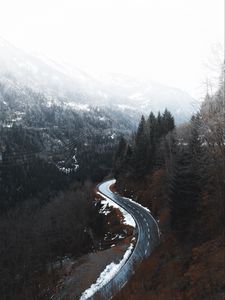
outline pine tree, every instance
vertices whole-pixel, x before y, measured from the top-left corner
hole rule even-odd
[[[183,146],[176,155],[177,157],[173,174],[171,180],[171,191],[170,195],[171,203],[170,201],[171,211],[171,221],[172,227],[177,233],[178,239],[185,240],[187,236],[190,231],[190,227],[195,225],[197,221],[197,214],[199,194],[198,176],[193,168],[192,161],[193,157],[189,146]]]
[[[156,140],[158,141],[160,137],[161,137],[163,133],[162,122],[162,116],[160,112],[159,111],[156,119],[156,123],[155,132]]]
[[[135,138],[135,142],[136,146],[138,146],[142,144],[143,142],[143,140],[146,136],[146,121],[144,116],[142,115],[137,131]]]
[[[148,117],[147,124],[147,140],[148,144],[147,159],[148,165],[151,167],[154,161],[155,152],[156,148],[156,120],[155,116],[152,111]]]
[[[175,128],[174,119],[171,113],[166,109],[165,110],[162,116],[162,131],[163,135],[165,135],[170,131],[171,131]]]
[[[199,130],[200,126],[200,116],[198,113],[197,115],[192,117],[191,120],[191,132],[190,137],[188,143],[189,143],[190,151],[192,155],[192,162],[199,165],[202,155],[202,142],[200,136]]]
[[[119,143],[114,159],[114,170],[115,176],[122,171],[123,165],[125,161],[125,157],[127,150],[127,141],[122,137],[121,136]]]
[[[147,126],[146,121],[144,116],[142,116],[138,128],[135,138],[134,157],[134,168],[136,175],[141,176],[146,172],[147,168],[147,157],[148,145]]]

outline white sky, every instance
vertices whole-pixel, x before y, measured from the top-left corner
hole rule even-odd
[[[187,91],[195,97],[199,97],[199,93],[206,77],[206,70],[204,65],[210,56],[213,48],[219,43],[223,46],[224,26],[224,13],[223,0],[59,0],[0,0],[0,36],[21,48],[44,53],[51,58],[71,62],[75,65],[91,72],[110,72],[123,73],[141,78],[147,77],[167,85],[177,87]]]

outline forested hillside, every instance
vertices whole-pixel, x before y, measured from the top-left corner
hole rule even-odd
[[[150,258],[146,259],[130,282],[115,299],[223,299],[224,295],[224,210],[225,188],[225,122],[224,83],[221,79],[221,83],[216,93],[212,95],[207,94],[199,112],[195,114],[189,122],[174,129],[173,119],[170,113],[166,111],[161,115],[155,117],[152,113],[146,121],[142,116],[137,132],[128,140],[122,139],[115,156],[114,170],[117,181],[117,188],[121,193],[134,198],[139,202],[151,209],[152,213],[158,220],[161,232],[161,245]]]
[[[224,88],[222,82],[217,92],[211,96],[207,94],[201,108],[188,123],[176,126],[171,112],[166,109],[160,113],[142,117],[135,133],[136,120],[118,110],[101,108],[78,104],[71,105],[68,101],[50,98],[22,85],[8,75],[8,81],[2,81],[0,87],[0,205],[1,213],[0,226],[2,239],[0,243],[1,291],[2,299],[28,299],[46,299],[48,295],[41,282],[42,276],[48,275],[45,281],[53,284],[56,279],[55,265],[62,264],[65,257],[76,257],[93,249],[95,243],[94,237],[105,234],[99,214],[100,207],[94,206],[93,183],[101,181],[108,173],[113,173],[117,180],[117,191],[131,197],[151,209],[159,223],[162,236],[161,246],[145,263],[118,297],[123,300],[132,295],[133,299],[152,297],[159,299],[172,299],[176,297],[196,299],[219,299],[223,291],[221,280],[224,274],[221,267],[223,263],[224,197],[224,162],[225,158],[224,139]]]
[[[75,258],[93,250],[96,238],[104,239],[104,228],[100,226],[104,217],[99,215],[100,206],[95,207],[93,193],[94,183],[102,180],[110,171],[112,167],[112,159],[120,135],[128,135],[135,125],[135,121],[118,111],[85,105],[70,105],[64,101],[57,98],[51,98],[20,83],[11,73],[0,78],[0,238],[0,298],[4,300],[14,300],[49,299],[48,287],[53,286],[57,278],[56,267],[62,263],[67,258]]]
[[[54,190],[62,189],[74,177],[80,180],[91,179],[95,181],[100,179],[108,173],[111,167],[112,156],[119,136],[130,131],[135,123],[126,118],[122,113],[86,106],[78,108],[69,106],[62,101],[50,100],[43,95],[21,85],[17,82],[8,81],[0,84],[0,158],[1,198],[0,207],[7,208],[27,197],[37,195],[47,189],[50,193]]]

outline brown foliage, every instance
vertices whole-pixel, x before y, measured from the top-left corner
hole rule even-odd
[[[225,249],[224,244],[223,237],[221,236],[214,240],[205,243],[200,246],[193,249],[191,254],[183,250],[181,246],[177,242],[173,235],[169,235],[166,240],[150,257],[146,259],[136,271],[134,276],[118,295],[113,300],[122,300],[126,299],[135,300],[143,299],[160,300],[172,300],[185,299],[200,300],[198,299],[210,300],[214,299],[218,300],[223,299],[224,285],[224,253]]]

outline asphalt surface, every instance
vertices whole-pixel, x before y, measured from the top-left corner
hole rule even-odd
[[[103,287],[99,293],[101,297],[101,299],[109,299],[113,297],[127,282],[132,275],[133,271],[134,264],[141,262],[144,258],[149,256],[152,252],[159,244],[160,238],[159,229],[157,223],[149,211],[148,211],[137,203],[133,202],[128,199],[123,197],[116,193],[114,193],[110,190],[110,186],[116,181],[113,179],[104,182],[98,185],[98,189],[100,193],[109,198],[123,208],[129,213],[131,214],[135,221],[136,225],[136,244],[134,248],[132,253],[116,275]],[[91,299],[96,299],[99,295],[94,295]]]

